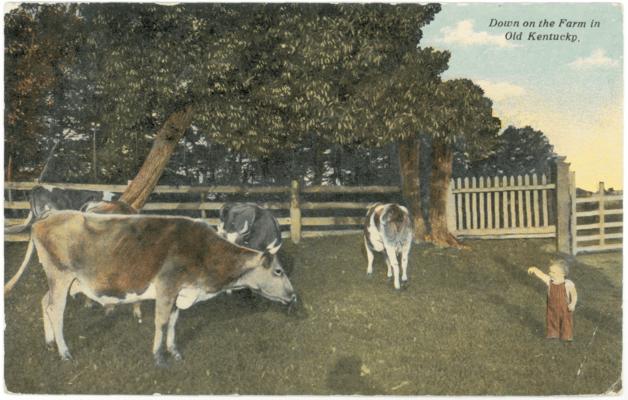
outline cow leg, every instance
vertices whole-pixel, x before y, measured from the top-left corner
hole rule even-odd
[[[153,349],[153,353],[156,365],[159,367],[163,367],[167,366],[164,356],[164,339],[166,335],[166,331],[174,303],[174,298],[168,297],[162,293],[161,296],[158,291],[155,309],[155,333]]]
[[[399,267],[395,249],[389,245],[385,247],[387,258],[392,268],[394,284],[395,289],[400,290],[399,273]]]
[[[111,304],[109,304],[104,306],[105,311],[105,315],[108,316],[109,316],[113,313],[115,309],[115,305]]]
[[[141,304],[142,303],[138,302],[134,304],[133,305],[133,315],[137,318],[138,322],[138,323],[142,323],[142,319]]]
[[[402,282],[407,282],[408,280],[407,271],[408,259],[410,248],[410,242],[407,243],[409,244],[404,245],[401,252],[401,258]]]
[[[178,361],[182,359],[181,355],[177,349],[175,341],[175,326],[179,313],[179,309],[175,306],[173,311],[171,312],[170,317],[168,322],[167,343],[167,350],[174,358],[174,359]]]
[[[388,258],[389,257],[386,257],[387,273],[387,277],[388,279],[392,279],[393,276],[391,263],[390,262]]]
[[[372,275],[373,273],[373,260],[374,258],[373,253],[368,245],[366,237],[364,237],[364,242],[366,251],[367,259],[367,275]]]
[[[68,291],[75,277],[68,274],[60,274],[48,280],[50,288],[49,292],[48,303],[46,306],[45,311],[50,321],[59,354],[63,360],[69,360],[72,358],[63,335],[63,320]]]
[[[49,301],[50,291],[48,291],[43,297],[41,301],[43,318],[44,329],[45,337],[45,341],[47,346],[52,349],[54,345],[54,335],[52,323],[46,311],[49,305]]]

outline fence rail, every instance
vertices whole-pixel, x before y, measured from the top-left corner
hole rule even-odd
[[[449,230],[459,236],[468,237],[491,238],[556,237],[556,226],[551,222],[550,213],[550,204],[552,193],[556,188],[555,183],[548,183],[546,175],[525,175],[514,177],[476,177],[452,180],[450,186],[450,192],[448,202],[448,222]]]
[[[339,235],[362,232],[357,227],[363,224],[363,213],[371,202],[329,201],[302,201],[301,197],[305,195],[344,194],[352,195],[385,194],[393,194],[401,192],[398,186],[364,186],[360,187],[314,186],[300,188],[298,181],[293,181],[291,187],[265,186],[178,186],[160,185],[155,188],[153,194],[201,194],[201,201],[167,201],[159,200],[147,202],[141,211],[146,213],[157,212],[180,211],[188,213],[200,212],[200,218],[212,225],[218,225],[219,218],[207,218],[207,212],[214,212],[220,209],[224,203],[219,201],[203,201],[204,195],[211,194],[246,195],[258,195],[271,194],[288,195],[287,201],[263,201],[257,203],[278,213],[277,220],[282,227],[289,226],[289,231],[282,232],[282,236],[291,238],[297,243],[301,237],[314,237],[330,235]],[[82,184],[70,183],[50,183],[41,185],[65,189],[88,190],[117,193],[121,193],[126,189],[126,185]],[[5,182],[5,191],[27,191],[39,184],[36,182]],[[4,206],[5,210],[27,210],[31,207],[28,201],[5,201]],[[301,215],[305,212],[317,214],[334,211],[341,210],[346,213],[360,214],[357,216],[337,216]],[[4,241],[27,241],[30,237],[26,234],[7,234]],[[24,219],[16,218],[5,218],[5,226],[20,224]],[[16,196],[7,196],[8,199]]]

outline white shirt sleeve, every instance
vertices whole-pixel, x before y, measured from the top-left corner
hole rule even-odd
[[[577,292],[575,286],[573,282],[569,280],[565,280],[565,286],[567,297],[569,301],[569,307],[572,311],[575,307],[577,302]]]

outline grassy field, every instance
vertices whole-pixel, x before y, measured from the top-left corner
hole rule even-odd
[[[83,298],[67,301],[65,337],[76,361],[61,363],[57,353],[45,350],[40,301],[46,290],[45,275],[35,260],[5,303],[5,383],[8,390],[16,393],[249,394],[420,394],[479,395],[490,394],[531,395],[604,393],[621,375],[621,253],[611,253],[579,257],[570,276],[578,288],[579,302],[575,315],[575,339],[571,344],[544,340],[545,289],[542,283],[527,276],[525,268],[534,264],[545,270],[552,254],[545,251],[551,242],[542,240],[469,241],[469,251],[413,246],[409,267],[410,285],[398,293],[386,279],[384,259],[376,259],[375,277],[367,279],[361,236],[308,239],[297,246],[285,242],[284,263],[292,270],[291,279],[302,300],[300,306],[290,313],[282,306],[243,294],[223,295],[182,312],[177,325],[177,340],[184,359],[166,369],[155,369],[151,353],[153,334],[153,302],[143,303],[144,323],[135,322],[129,305],[120,307],[108,318],[99,306],[91,310],[83,307]],[[5,245],[5,274],[9,277],[15,272],[25,251],[25,244]]]

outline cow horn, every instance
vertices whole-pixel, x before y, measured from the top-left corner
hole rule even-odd
[[[278,245],[274,245],[277,243],[277,239],[275,239],[272,243],[268,245],[266,250],[269,254],[273,255],[277,253],[280,248],[282,244],[281,241]]]
[[[248,221],[245,221],[244,225],[242,229],[242,230],[239,231],[239,234],[245,234],[248,230]]]

